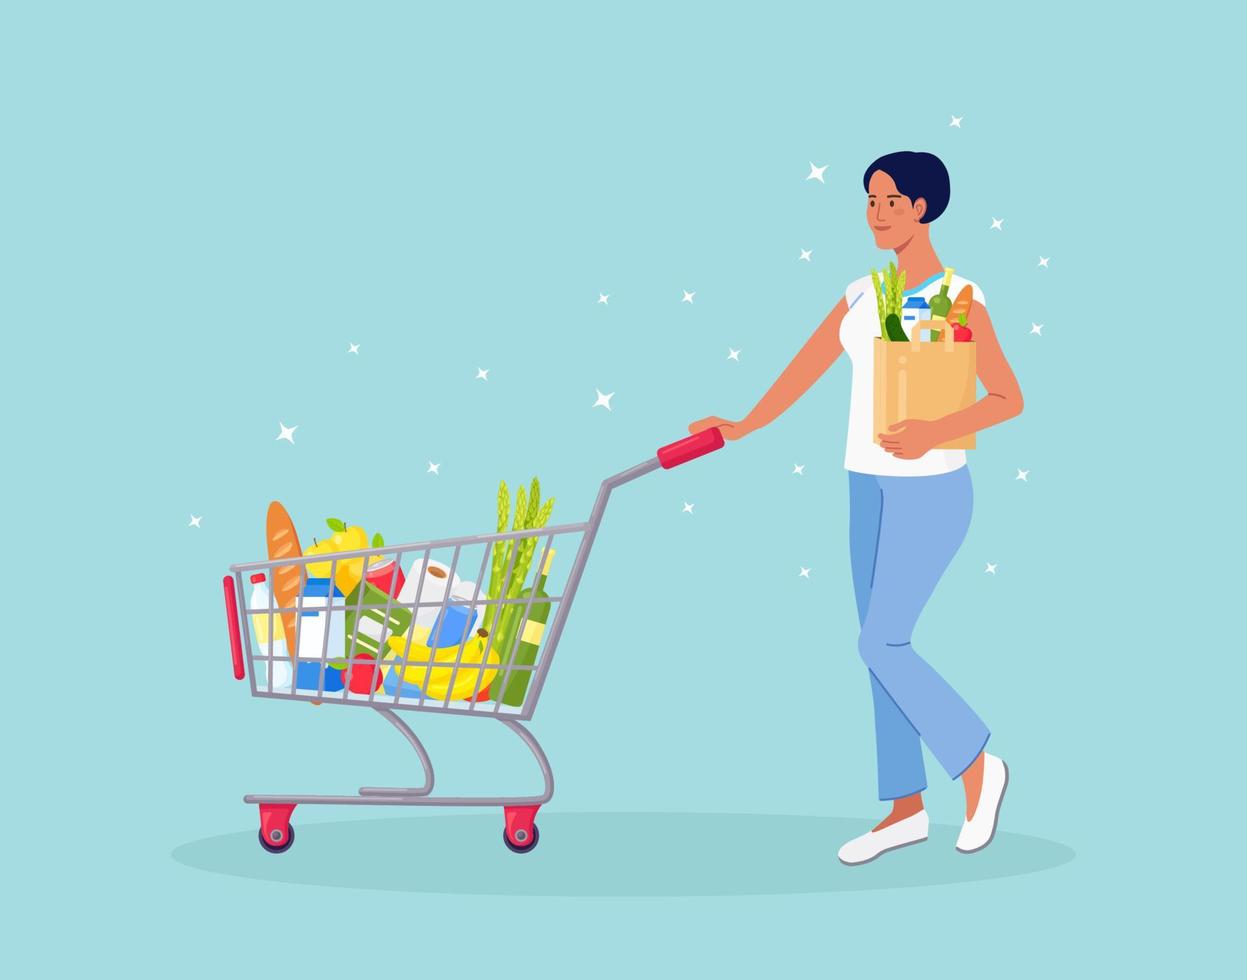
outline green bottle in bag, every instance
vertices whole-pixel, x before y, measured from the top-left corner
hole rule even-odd
[[[946,318],[952,306],[952,299],[948,296],[954,269],[947,266],[944,271],[944,277],[939,292],[929,300],[930,315],[932,320],[941,320]]]
[[[524,589],[518,597],[524,599],[534,596],[527,621],[517,643],[516,630],[523,617],[526,604],[518,603],[507,608],[501,617],[496,649],[503,661],[489,691],[489,698],[511,706],[522,706],[533,671],[512,671],[503,691],[502,686],[508,662],[520,666],[534,666],[550,611],[550,603],[540,601],[549,598],[545,586],[555,551],[550,548],[535,589]]]

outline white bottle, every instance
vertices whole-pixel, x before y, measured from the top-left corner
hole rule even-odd
[[[252,613],[252,623],[257,652],[253,662],[256,673],[256,687],[268,691],[291,693],[293,673],[280,614],[263,612],[271,607],[270,591],[263,573],[254,573],[250,580],[253,586],[248,607]],[[271,672],[267,669],[269,663],[273,664]],[[268,686],[271,675],[272,687]]]

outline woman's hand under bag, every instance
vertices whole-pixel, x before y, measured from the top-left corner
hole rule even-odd
[[[949,437],[943,433],[939,422],[915,419],[906,419],[889,426],[887,432],[879,434],[882,447],[885,451],[901,459],[917,459]]]
[[[744,420],[735,422],[715,416],[710,416],[692,423],[688,427],[690,434],[696,434],[710,428],[716,427],[720,429],[725,439],[731,441],[740,439],[754,430]]]

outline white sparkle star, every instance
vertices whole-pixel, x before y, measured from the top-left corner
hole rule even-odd
[[[202,516],[198,516],[191,514],[188,526],[191,527],[200,528],[201,524]]]
[[[696,291],[692,292],[684,290],[683,293],[682,302],[693,303],[693,299]]]
[[[824,173],[828,165],[820,167],[816,166],[810,161],[810,172],[805,180],[817,180],[821,183],[825,184]]]
[[[694,504],[688,502],[684,502],[683,507],[682,513],[692,514],[693,512]]]
[[[605,294],[599,293],[598,304],[604,305],[608,305],[609,294]]]
[[[808,579],[810,578],[811,569],[806,567],[800,567],[799,576]]]
[[[988,230],[1003,230],[1003,219],[993,218],[991,220],[991,228]]]
[[[604,394],[599,389],[595,389],[597,398],[592,408],[601,407],[605,407],[608,411],[612,411],[610,401],[614,396],[615,393]]]
[[[996,574],[997,567],[997,563],[992,563],[988,562],[990,563],[986,563],[985,573]]]
[[[490,369],[486,369],[478,368],[475,379],[483,380],[488,381],[488,374]]]
[[[793,475],[804,475],[805,464],[794,464]]]
[[[1017,471],[1017,475],[1015,479],[1023,481],[1028,483],[1028,479],[1029,470],[1024,470],[1018,467]]]
[[[428,468],[426,473],[436,475],[440,475],[439,469],[441,464],[428,461]]]
[[[294,433],[298,425],[288,427],[279,421],[280,431],[279,435],[275,441],[285,440],[293,444],[294,442]]]
[[[1042,336],[1042,330],[1045,324],[1032,323],[1030,333],[1034,335]]]
[[[954,115],[950,115],[950,127],[961,128],[961,124],[964,116],[958,117]]]
[[[1049,261],[1049,257],[1040,256],[1038,264],[1039,267],[1047,268]]]
[[[741,352],[739,349],[733,349],[729,347],[728,359],[733,360],[739,362],[739,356]]]
[[[801,249],[800,252],[799,261],[805,261],[810,262],[811,260],[812,251],[810,250]]]
[[[353,343],[348,345],[348,354],[359,354],[360,350],[360,345]]]

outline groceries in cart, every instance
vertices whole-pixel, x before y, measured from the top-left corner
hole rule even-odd
[[[287,693],[292,693],[292,668],[285,641],[285,634],[281,617],[271,611],[274,607],[265,573],[257,572],[250,576],[251,588],[249,608],[256,610],[271,610],[267,612],[256,612],[252,614],[251,620],[259,658],[263,658],[258,668],[261,672],[257,679],[258,685]],[[268,679],[271,674],[271,686]]]
[[[360,695],[368,699],[495,702],[517,708],[524,704],[551,609],[547,581],[555,553],[553,535],[542,537],[553,509],[553,499],[542,500],[538,479],[518,489],[514,501],[504,480],[497,495],[497,533],[453,548],[449,563],[433,556],[433,545],[386,548],[383,536],[336,517],[325,520],[330,534],[301,551],[292,519],[280,502],[269,505],[267,532],[272,589],[263,572],[256,573],[248,606],[255,643],[255,681],[258,692],[316,697]],[[478,541],[479,559],[467,553]],[[298,565],[276,563],[302,558]]]
[[[549,543],[542,561],[542,571],[535,595],[525,584],[539,539],[532,536],[498,541],[493,544],[489,594],[491,598],[525,599],[529,602],[490,606],[486,611],[484,629],[495,631],[496,647],[502,652],[503,664],[522,667],[532,667],[549,607],[535,599],[548,597],[543,590],[554,551]],[[512,531],[545,527],[553,509],[554,498],[541,502],[539,482],[534,477],[529,493],[522,485],[517,490]],[[496,677],[488,695],[490,699],[512,706],[522,705],[531,676],[532,670],[511,670],[506,673],[506,689]],[[503,480],[498,493],[498,533],[505,532],[508,523],[510,498],[507,486]],[[527,611],[527,618],[518,646],[516,633]]]
[[[481,628],[476,636],[463,644],[462,653],[458,644],[436,648],[415,641],[408,645],[402,636],[389,639],[390,654],[384,660],[390,667],[386,682],[386,691],[404,696],[426,697],[438,700],[468,700],[488,691],[501,659],[488,642],[488,632]],[[455,664],[485,665],[483,668],[466,668]]]
[[[344,684],[339,656],[344,652],[346,637],[343,615],[334,615],[331,609],[331,600],[345,598],[334,582],[328,577],[312,577],[311,569],[318,566],[310,565],[301,598],[296,649],[296,684],[298,688],[315,690],[320,689],[329,692],[343,690]]]

